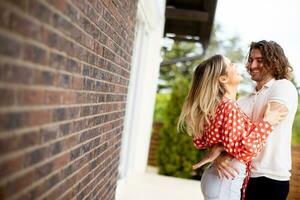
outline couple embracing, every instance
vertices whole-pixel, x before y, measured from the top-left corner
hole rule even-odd
[[[246,67],[251,77],[256,83],[256,87],[252,93],[236,101],[237,88],[242,79],[235,65],[227,58],[221,55],[216,55],[204,61],[195,69],[191,87],[183,107],[178,124],[179,128],[184,126],[192,137],[194,145],[199,149],[210,148],[210,152],[198,163],[192,167],[195,169],[207,163],[213,162],[204,172],[201,181],[201,188],[205,200],[285,200],[288,194],[291,165],[291,138],[293,121],[297,110],[298,98],[297,90],[290,80],[292,69],[280,45],[273,41],[267,41],[251,42]]]

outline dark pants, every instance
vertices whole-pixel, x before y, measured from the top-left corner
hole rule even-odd
[[[250,178],[249,182],[246,189],[246,200],[286,200],[287,196],[289,192],[289,181],[279,181],[264,177],[259,177],[257,178]]]

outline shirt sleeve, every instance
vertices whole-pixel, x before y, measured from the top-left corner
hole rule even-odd
[[[247,162],[253,159],[262,149],[268,136],[272,130],[272,126],[268,122],[264,121],[260,121],[256,123],[251,122],[249,118],[240,110],[236,103],[231,102],[224,105],[224,118],[222,126],[222,141],[225,151],[227,152],[237,159],[242,161]]]
[[[297,93],[296,87],[289,81],[285,79],[281,79],[283,80],[278,80],[274,83],[272,87],[269,95],[269,99],[270,101],[274,101],[280,103],[284,105],[290,110],[297,101],[298,94]]]
[[[205,133],[201,136],[197,137],[197,136],[193,138],[193,142],[194,146],[198,149],[204,149],[209,148],[214,145],[218,143],[222,143],[219,140],[219,128],[221,123],[220,118],[221,110],[219,109],[217,109],[216,115],[214,119],[206,129]]]
[[[195,137],[193,138],[193,142],[194,146],[198,149],[205,149],[209,147],[209,143],[208,145],[206,141],[207,141],[205,136],[201,137]]]

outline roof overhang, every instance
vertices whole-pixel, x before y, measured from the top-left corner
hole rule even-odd
[[[177,40],[182,40],[196,42],[201,42],[204,51],[207,48],[212,30],[215,13],[217,2],[217,0],[167,0],[166,10],[165,14],[166,18],[164,33],[165,37],[168,37]]]

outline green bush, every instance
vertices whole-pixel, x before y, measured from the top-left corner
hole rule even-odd
[[[170,99],[170,93],[158,93],[156,96],[156,101],[154,113],[154,121],[157,122],[163,122],[164,118],[164,114],[168,103]]]
[[[293,126],[292,142],[294,144],[295,144],[299,145],[300,143],[300,96],[298,96],[298,108],[295,118]]]
[[[157,162],[159,169],[159,173],[165,175],[178,177],[185,178],[196,179],[200,179],[203,170],[201,169],[195,172],[192,168],[192,165],[198,162],[201,158],[204,152],[196,149],[192,142],[192,138],[185,133],[178,133],[176,128],[178,119],[181,111],[182,105],[187,94],[189,86],[189,81],[181,78],[175,81],[173,85],[172,92],[165,111],[163,115],[163,127],[160,132],[159,147],[157,153]]]

